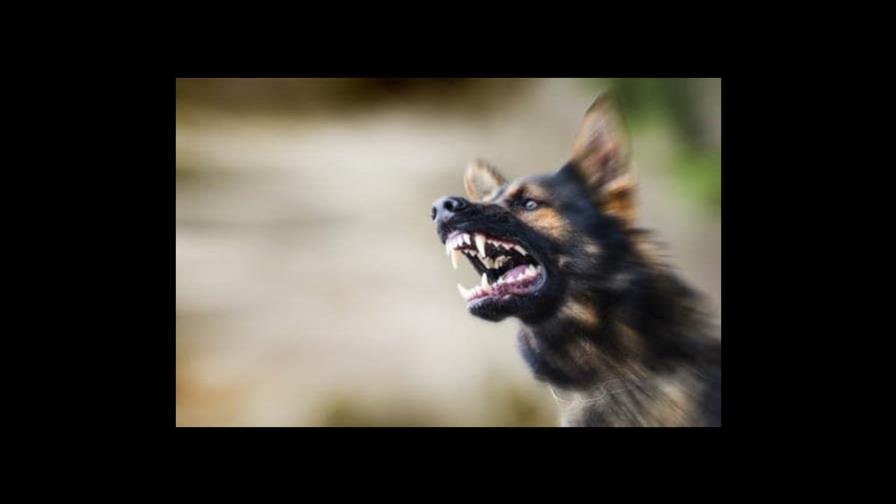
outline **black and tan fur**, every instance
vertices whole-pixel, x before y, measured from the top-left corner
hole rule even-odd
[[[661,263],[645,232],[635,226],[634,176],[631,167],[629,141],[609,98],[601,96],[588,110],[574,144],[571,159],[554,173],[508,181],[484,161],[471,162],[464,177],[468,198],[442,198],[432,212],[443,243],[451,230],[478,231],[520,242],[546,270],[545,284],[536,293],[470,304],[470,312],[489,321],[513,316],[521,321],[517,344],[535,376],[549,385],[561,410],[563,426],[717,426],[721,424],[721,343],[701,310],[699,296]]]

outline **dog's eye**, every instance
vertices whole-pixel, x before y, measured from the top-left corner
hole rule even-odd
[[[524,207],[527,211],[531,211],[535,210],[538,206],[538,202],[534,201],[536,200],[529,199],[524,202]]]

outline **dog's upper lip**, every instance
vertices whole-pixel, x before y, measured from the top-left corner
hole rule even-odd
[[[512,249],[524,256],[529,255],[528,251],[519,240],[507,238],[499,237],[492,234],[480,231],[474,231],[454,230],[448,233],[444,241],[448,253],[453,249],[464,248],[475,248],[479,253],[479,255],[485,255],[485,248],[488,244],[508,250]]]

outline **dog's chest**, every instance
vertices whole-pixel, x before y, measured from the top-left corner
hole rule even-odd
[[[668,427],[709,425],[713,423],[704,410],[703,398],[708,385],[697,378],[696,373],[684,372],[668,376],[654,377],[636,382],[623,383],[587,392],[554,394],[560,411],[560,425],[568,427],[664,426]]]

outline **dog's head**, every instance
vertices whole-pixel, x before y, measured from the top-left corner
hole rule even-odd
[[[554,173],[526,177],[509,182],[493,167],[483,161],[474,161],[467,168],[464,180],[468,198],[444,197],[435,202],[432,211],[438,234],[455,266],[460,256],[466,256],[482,278],[481,285],[468,289],[458,285],[471,313],[482,318],[497,321],[513,315],[527,322],[536,322],[560,311],[587,321],[598,316],[591,311],[593,303],[584,302],[595,285],[612,286],[614,265],[624,257],[631,245],[627,233],[634,220],[634,182],[630,167],[629,144],[619,117],[605,94],[598,98],[588,110],[575,141],[571,160]]]

